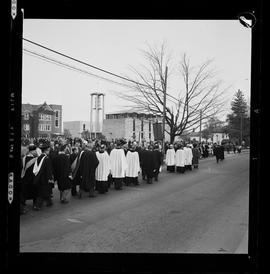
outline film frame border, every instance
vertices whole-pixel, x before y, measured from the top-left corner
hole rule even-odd
[[[261,1],[240,1],[230,6],[228,2],[208,7],[199,4],[197,9],[192,10],[192,4],[183,4],[187,6],[187,10],[177,13],[175,9],[164,8],[152,9],[151,4],[143,11],[135,7],[133,11],[123,13],[119,10],[112,14],[105,14],[100,10],[86,12],[74,1],[62,1],[57,5],[48,2],[41,9],[35,1],[24,2],[17,0],[11,0],[11,14],[10,18],[11,32],[9,39],[10,50],[9,83],[8,106],[8,127],[9,131],[8,138],[8,177],[14,177],[13,186],[14,186],[13,197],[11,203],[5,195],[7,219],[6,266],[9,270],[18,265],[26,268],[29,263],[33,261],[46,267],[50,270],[52,266],[66,265],[67,270],[73,269],[78,270],[77,266],[74,266],[74,261],[86,261],[90,259],[95,262],[91,265],[91,270],[105,272],[113,270],[132,270],[145,271],[164,268],[168,271],[210,271],[233,271],[237,270],[254,271],[258,268],[258,243],[259,237],[258,225],[260,216],[259,209],[260,190],[258,182],[261,182],[260,170],[261,146],[260,142],[261,130],[261,100],[262,84],[260,80],[261,74],[262,46],[262,6]],[[31,18],[54,19],[163,19],[181,20],[188,19],[194,20],[199,19],[235,19],[241,12],[253,11],[258,21],[252,30],[251,99],[251,126],[250,175],[249,226],[249,239],[248,254],[137,254],[107,253],[103,254],[65,253],[20,253],[19,248],[19,193],[18,178],[20,163],[21,109],[22,75],[22,41],[23,19]],[[107,7],[111,10],[117,10],[118,6],[112,3]],[[101,261],[107,261],[107,266],[102,265]],[[15,1],[17,10],[15,16],[14,12]],[[82,270],[87,267],[82,266]]]

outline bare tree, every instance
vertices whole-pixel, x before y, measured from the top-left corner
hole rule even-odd
[[[207,119],[221,112],[225,102],[222,97],[225,90],[220,90],[220,81],[215,80],[215,71],[211,69],[212,61],[210,60],[205,62],[196,69],[190,66],[190,62],[185,53],[180,63],[179,75],[183,80],[183,88],[179,87],[178,98],[176,98],[167,91],[166,113],[165,120],[167,125],[164,130],[170,135],[170,141],[173,142],[176,136],[180,136],[185,130],[185,132],[197,129],[202,121]],[[135,75],[135,79],[130,79],[129,90],[125,92],[117,92],[119,97],[133,103],[133,110],[145,112],[159,116],[163,116],[164,94],[166,92],[165,75],[166,66],[168,69],[167,81],[168,83],[172,72],[170,64],[171,58],[166,52],[164,43],[159,50],[149,47],[148,51],[143,51],[144,56],[148,62],[148,67],[144,66],[143,72],[133,68]]]

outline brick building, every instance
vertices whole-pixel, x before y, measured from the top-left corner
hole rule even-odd
[[[151,114],[139,113],[133,112],[129,112],[117,112],[106,114],[105,118],[106,118],[103,122],[103,127],[102,134],[109,140],[117,138],[124,138],[128,140],[135,140],[139,142],[145,141],[147,142],[156,140],[154,134],[153,124],[157,122],[161,123],[163,117],[157,117]],[[166,133],[165,139],[169,139],[169,137]]]
[[[60,105],[52,104],[48,105],[45,101],[44,103],[39,105],[27,104],[22,104],[21,132],[22,137],[32,138],[45,137],[51,137],[62,134],[62,106]]]

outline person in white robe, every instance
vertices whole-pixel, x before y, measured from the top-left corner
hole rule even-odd
[[[116,144],[116,147],[111,151],[110,156],[110,160],[111,172],[114,184],[115,189],[117,190],[121,190],[123,185],[123,179],[125,178],[125,174],[127,167],[126,157],[124,151],[125,150],[121,147],[121,143],[119,140]]]
[[[167,171],[171,172],[175,172],[175,150],[173,145],[171,143],[169,147],[169,148],[166,153],[166,155],[165,162],[167,166]]]
[[[193,157],[192,150],[189,144],[187,144],[184,149],[185,153],[185,158],[186,156],[185,163],[185,169],[188,170],[192,170],[192,159]]]
[[[97,191],[101,194],[108,192],[108,177],[110,173],[110,157],[106,150],[105,151],[105,146],[106,145],[102,144],[99,149],[100,150],[96,152],[96,155],[99,161],[99,163],[97,167],[95,172],[96,186]]]
[[[126,185],[132,184],[137,185],[139,185],[138,179],[138,175],[140,172],[140,166],[139,155],[137,151],[136,150],[136,143],[133,143],[133,144],[129,151],[127,152],[126,157],[127,162],[126,177]]]
[[[182,145],[179,145],[177,150],[176,153],[176,157],[175,155],[176,161],[176,168],[177,172],[182,173],[186,172],[185,171],[185,162],[186,160],[185,153],[184,149]]]

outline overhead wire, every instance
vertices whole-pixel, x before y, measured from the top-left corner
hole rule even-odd
[[[41,54],[30,50],[25,48],[23,48],[23,52],[24,50],[28,55],[41,59],[50,63],[52,63],[59,66],[64,67],[68,69],[86,74],[90,75],[94,77],[100,78],[100,79],[115,83],[116,84],[128,87],[128,86],[122,83],[117,82],[113,80],[103,77],[82,69],[78,68],[66,63],[60,61],[47,56]]]
[[[97,70],[101,71],[101,72],[109,74],[115,77],[117,77],[123,80],[131,82],[135,84],[149,88],[150,87],[146,85],[125,77],[117,74],[90,64],[75,58],[50,48],[35,42],[30,40],[26,38],[21,38],[25,41],[42,48],[47,50],[64,57],[70,59],[74,61],[90,67]],[[169,97],[170,97],[178,102],[180,100],[169,94],[165,94]],[[158,91],[162,91],[162,92],[164,91],[160,90]]]
[[[121,79],[132,83],[135,84],[149,88],[150,87],[146,85],[125,77],[109,71],[90,64],[70,56],[40,44],[36,42],[30,40],[26,38],[21,38],[25,41],[42,48],[69,59],[87,66],[100,71]],[[49,59],[53,60],[53,62],[59,63],[66,67],[70,67],[74,70],[80,71],[87,74],[97,77],[104,80],[112,82],[116,84],[128,87],[130,86],[109,79],[89,72],[72,66],[68,64],[61,62],[38,53],[32,53],[34,52],[31,53],[37,56],[42,56],[42,58]],[[186,103],[179,99],[178,99],[171,95],[167,93],[166,96],[176,100],[176,102],[184,103]],[[188,107],[191,109],[195,109],[194,107],[190,106]],[[164,92],[163,90],[157,89],[158,90],[162,92]],[[168,98],[172,103],[173,101]]]

